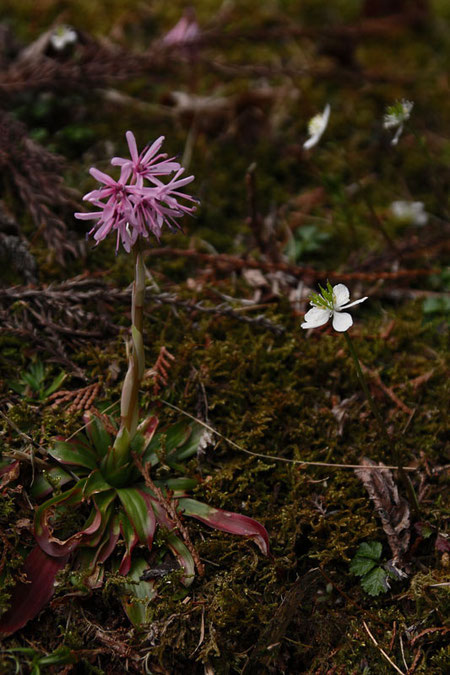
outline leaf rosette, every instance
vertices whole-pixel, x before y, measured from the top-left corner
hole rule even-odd
[[[18,596],[27,596],[32,587],[43,589],[31,602],[16,602],[13,594],[11,609],[0,619],[0,632],[11,633],[21,627],[38,613],[52,596],[55,575],[70,561],[84,590],[101,587],[104,577],[104,563],[111,558],[111,567],[120,575],[131,577],[131,584],[125,584],[122,597],[124,608],[131,621],[137,625],[144,624],[148,602],[156,595],[155,582],[141,579],[148,567],[148,562],[141,551],[152,551],[154,538],[158,527],[163,529],[165,547],[175,558],[181,571],[181,583],[188,587],[195,578],[195,560],[180,531],[179,522],[187,515],[213,528],[252,539],[266,556],[269,551],[268,534],[263,526],[247,516],[215,508],[191,498],[188,493],[198,482],[188,477],[171,477],[148,482],[142,472],[142,467],[154,470],[158,465],[178,471],[183,468],[183,463],[197,453],[206,432],[201,424],[179,422],[159,430],[156,416],[150,416],[142,422],[132,440],[116,454],[116,425],[110,417],[87,414],[85,429],[70,440],[57,439],[48,454],[59,463],[36,479],[32,493],[36,499],[46,498],[35,512],[34,531],[37,544],[25,563],[29,584],[18,583],[14,589]],[[67,528],[79,506],[80,513],[86,513],[86,505],[90,508],[86,521],[67,537]],[[134,549],[140,549],[140,554],[133,559]],[[135,596],[130,604],[129,595]]]

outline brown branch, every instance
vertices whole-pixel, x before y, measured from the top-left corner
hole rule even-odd
[[[227,269],[260,269],[266,271],[283,271],[297,278],[308,278],[308,280],[314,280],[330,278],[337,281],[346,281],[357,280],[371,282],[382,280],[395,280],[412,278],[434,274],[439,274],[440,270],[436,268],[407,270],[401,269],[394,272],[376,272],[372,273],[362,272],[354,272],[348,273],[331,270],[320,270],[310,267],[301,267],[287,263],[262,261],[223,254],[210,254],[202,253],[192,249],[178,249],[166,247],[167,248],[150,249],[145,252],[149,256],[185,257],[195,259],[201,262],[210,264],[218,268]]]

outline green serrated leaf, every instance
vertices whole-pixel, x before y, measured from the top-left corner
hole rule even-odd
[[[376,596],[380,594],[388,591],[389,587],[388,580],[388,576],[385,570],[381,567],[377,566],[361,578],[361,585],[365,592],[372,596]]]
[[[382,544],[379,542],[363,542],[359,547],[355,556],[351,562],[350,567],[351,573],[357,576],[363,576],[370,572],[380,561],[382,550]]]

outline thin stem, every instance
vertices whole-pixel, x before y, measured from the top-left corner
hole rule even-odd
[[[133,249],[135,264],[135,276],[132,293],[132,317],[131,340],[128,347],[129,357],[129,366],[122,390],[121,409],[122,425],[125,426],[131,439],[136,431],[138,421],[138,399],[139,389],[144,370],[144,351],[142,331],[143,327],[143,310],[145,290],[145,270],[139,240]]]
[[[410,500],[410,504],[415,512],[417,517],[420,517],[420,509],[417,497],[413,486],[410,479],[402,466],[397,446],[387,432],[382,416],[368,388],[366,380],[364,376],[356,350],[347,332],[344,332],[343,334],[356,368],[357,375],[372,412],[376,419],[382,435],[390,448],[395,461],[397,464],[399,473],[407,491]]]
[[[116,438],[112,455],[109,459],[112,466],[117,466],[127,460],[129,451],[129,443],[135,434],[139,419],[139,408],[138,403],[140,386],[144,371],[145,361],[143,338],[143,311],[145,291],[145,270],[141,246],[139,238],[133,249],[135,268],[135,276],[132,289],[132,297],[131,314],[132,318],[131,337],[127,345],[128,367],[122,388],[120,412],[121,416],[121,426]]]

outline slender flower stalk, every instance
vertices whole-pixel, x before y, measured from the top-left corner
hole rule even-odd
[[[118,180],[94,168],[89,169],[91,174],[102,186],[85,195],[84,199],[101,210],[95,212],[74,214],[79,219],[97,221],[87,235],[92,234],[97,244],[113,232],[117,239],[116,252],[121,242],[127,252],[133,252],[135,268],[132,296],[132,314],[131,337],[127,345],[128,368],[123,384],[121,396],[121,424],[113,446],[105,459],[107,470],[119,469],[131,461],[129,447],[138,427],[139,415],[139,390],[144,371],[145,363],[143,340],[143,312],[145,289],[145,269],[143,259],[143,242],[151,233],[159,240],[164,224],[173,230],[179,227],[177,220],[185,214],[193,214],[196,209],[195,205],[189,206],[178,201],[183,200],[192,203],[198,200],[180,190],[193,180],[193,176],[182,177],[184,170],[173,158],[167,159],[167,154],[160,152],[164,137],[159,138],[139,153],[134,135],[131,131],[126,131],[126,137],[130,153],[130,159],[115,157],[111,160],[112,165],[120,167],[120,176]],[[165,184],[160,178],[174,174]],[[150,185],[145,185],[146,180]]]

